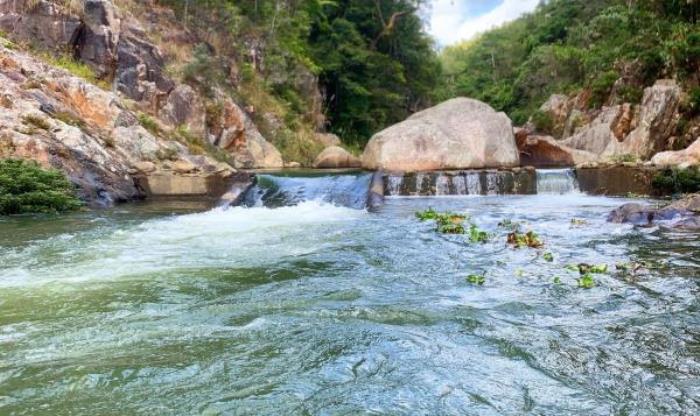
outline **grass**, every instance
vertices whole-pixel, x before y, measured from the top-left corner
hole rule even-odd
[[[69,211],[78,209],[82,204],[76,196],[74,187],[61,172],[53,169],[44,169],[35,162],[17,159],[0,160],[0,215],[4,215],[28,213],[49,213]]]
[[[73,75],[78,77],[105,90],[110,90],[111,86],[108,81],[105,80],[98,77],[91,67],[81,62],[74,59],[66,54],[53,55],[48,53],[41,53],[37,55],[45,62],[50,65],[66,70]]]
[[[148,131],[155,136],[159,136],[163,133],[158,123],[153,118],[146,114],[140,113],[138,116],[138,120],[141,126],[145,128]]]
[[[43,130],[48,131],[50,130],[51,126],[45,118],[33,114],[29,114],[22,117],[23,124]]]
[[[86,126],[84,121],[70,112],[60,111],[52,114],[53,118],[58,120],[66,124],[82,129]]]

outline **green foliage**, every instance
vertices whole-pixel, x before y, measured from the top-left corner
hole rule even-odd
[[[422,221],[433,220],[437,219],[438,215],[439,215],[438,212],[431,208],[428,209],[423,211],[416,212],[415,214],[418,219]]]
[[[642,97],[642,89],[661,77],[675,77],[691,86],[697,85],[700,68],[700,33],[697,28],[698,3],[694,1],[664,0],[550,0],[539,5],[535,11],[503,26],[486,32],[476,39],[445,48],[441,55],[445,82],[440,92],[441,98],[465,95],[485,101],[498,110],[506,111],[516,123],[524,123],[552,93],[570,93],[585,90],[589,92],[591,107],[598,107],[607,102],[614,82],[624,76],[625,83],[616,89],[616,97],[624,101],[639,102]]]
[[[74,210],[81,206],[80,202],[75,196],[73,186],[60,171],[43,169],[36,162],[13,159],[0,160],[0,215],[40,212],[45,213],[60,212]]]
[[[40,56],[44,61],[50,65],[61,68],[69,72],[73,75],[83,79],[90,83],[98,86],[103,89],[107,90],[111,87],[107,81],[100,79],[91,67],[84,63],[76,60],[67,54],[57,54],[41,53]]]
[[[543,254],[543,259],[548,262],[552,262],[554,261],[554,257],[552,253],[551,252],[547,252]]]
[[[206,90],[223,81],[230,68],[221,69],[222,55],[235,58],[239,64],[237,92],[246,103],[255,106],[259,113],[273,112],[286,126],[286,132],[276,129],[266,134],[288,159],[312,158],[309,154],[318,151],[305,139],[318,125],[317,98],[309,88],[316,75],[324,95],[324,110],[330,129],[341,137],[346,144],[362,146],[374,132],[430,104],[440,78],[440,65],[430,37],[426,34],[419,10],[424,0],[297,0],[289,1],[267,0],[201,0],[195,5],[177,0],[161,1],[173,7],[182,21],[190,28],[197,30],[209,44],[195,47],[192,60],[182,69],[184,79]]]
[[[462,223],[445,222],[447,223],[438,223],[437,232],[444,234],[465,234],[465,229]]]
[[[578,285],[580,288],[589,289],[593,288],[596,286],[596,282],[591,274],[584,274],[579,278],[577,280]]]
[[[524,234],[519,233],[517,230],[508,234],[507,243],[517,248],[529,247],[530,248],[540,248],[544,246],[544,243],[540,240],[538,235],[534,231],[529,231]]]
[[[665,170],[656,174],[652,180],[652,186],[657,190],[664,193],[689,193],[700,192],[700,168],[694,167],[696,168],[679,169],[677,168]]]
[[[490,237],[488,233],[479,229],[475,224],[471,224],[469,231],[469,238],[472,243],[487,243]]]
[[[551,134],[553,133],[555,128],[554,121],[552,117],[549,113],[538,110],[533,113],[532,117],[532,121],[537,131],[544,133]]]
[[[474,285],[482,285],[484,284],[486,279],[484,275],[470,274],[467,278],[467,282]]]
[[[158,124],[153,118],[148,115],[144,113],[140,113],[138,116],[138,120],[142,127],[143,127],[147,130],[154,135],[159,136],[161,135],[162,131]]]

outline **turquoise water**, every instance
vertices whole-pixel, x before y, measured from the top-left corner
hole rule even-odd
[[[688,415],[700,413],[700,235],[606,223],[605,214],[624,200],[571,194],[565,195],[463,197],[390,199],[377,214],[310,200],[294,206],[215,209],[175,206],[124,206],[115,210],[54,217],[25,217],[0,220],[0,415],[344,415],[367,414],[412,415],[566,415]],[[470,213],[475,223],[495,236],[488,244],[471,244],[464,237],[437,235],[432,224],[416,221],[414,211],[429,207]],[[497,225],[505,219],[522,222],[524,228],[536,230],[546,244],[543,250],[509,248],[505,243],[507,231]],[[568,263],[610,264],[611,273],[596,275],[596,288],[577,288],[577,274],[564,268]],[[650,267],[633,275],[614,271],[616,262],[645,262]],[[485,273],[484,286],[469,285],[466,275]],[[572,217],[587,221],[582,227],[571,223]],[[552,252],[554,262],[543,260],[543,252]]]

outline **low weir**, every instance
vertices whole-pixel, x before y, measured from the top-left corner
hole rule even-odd
[[[358,209],[380,207],[384,197],[422,197],[500,195],[560,194],[579,192],[576,174],[572,169],[537,170],[531,169],[514,169],[512,170],[490,170],[444,171],[402,174],[394,173],[373,173],[358,171],[334,173],[307,172],[293,173],[272,173],[258,174],[253,185],[244,190],[237,190],[233,195],[240,195],[234,204],[252,207],[275,207],[295,205],[305,201],[315,200]]]

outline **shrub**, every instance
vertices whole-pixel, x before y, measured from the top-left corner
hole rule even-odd
[[[76,198],[73,186],[60,171],[49,169],[43,169],[35,162],[16,159],[7,159],[0,161],[0,215],[41,212],[46,213],[60,212],[74,210],[81,206],[81,202]]]
[[[142,127],[143,127],[154,135],[158,136],[161,134],[161,130],[158,124],[154,119],[149,116],[142,113],[138,115],[138,120]]]
[[[554,120],[550,114],[541,110],[537,110],[532,116],[532,122],[537,130],[543,133],[552,134],[554,130],[555,126]]]
[[[50,125],[43,117],[31,114],[27,114],[22,119],[24,124],[29,126],[38,128],[46,131],[50,130]]]
[[[700,168],[689,168],[687,169],[668,169],[656,174],[652,180],[652,185],[655,189],[664,193],[687,193],[700,192]]]
[[[613,86],[619,77],[619,74],[615,71],[608,71],[597,77],[590,85],[591,95],[589,103],[589,107],[594,108],[598,108],[605,104]]]

